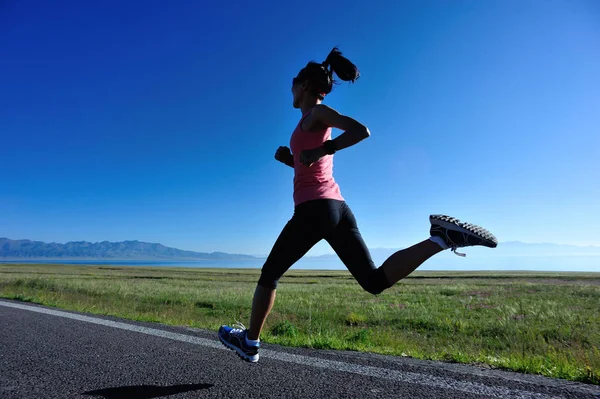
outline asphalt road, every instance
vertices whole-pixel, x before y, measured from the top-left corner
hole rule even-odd
[[[600,387],[469,366],[349,352],[305,350],[263,344],[259,364],[245,363],[218,342],[215,332],[156,324],[135,322],[109,317],[101,317],[12,301],[0,300],[0,398],[185,398],[378,398],[525,398],[538,399],[561,398],[600,399]]]

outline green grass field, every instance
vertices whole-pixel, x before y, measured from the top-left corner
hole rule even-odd
[[[472,363],[600,385],[600,273],[438,272],[416,272],[379,296],[364,293],[347,271],[291,271],[281,279],[274,308],[261,338],[264,342],[323,349],[355,350],[425,359]],[[200,269],[96,266],[14,265],[0,265],[0,297],[42,304],[59,308],[147,321],[215,330],[222,324],[238,321],[248,324],[251,300],[260,270],[246,269]]]

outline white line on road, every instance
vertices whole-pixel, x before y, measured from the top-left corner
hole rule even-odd
[[[529,391],[512,389],[496,386],[488,386],[484,384],[459,380],[447,377],[440,377],[419,373],[395,370],[378,367],[360,365],[288,353],[262,349],[260,353],[261,358],[269,358],[281,361],[329,370],[345,372],[380,378],[388,379],[400,382],[454,390],[479,395],[485,395],[493,397],[523,399],[563,399],[559,396],[553,396]],[[221,350],[227,350],[220,342],[198,337],[130,324],[39,307],[9,302],[0,301],[0,306],[10,307],[99,325],[135,332],[208,347]]]

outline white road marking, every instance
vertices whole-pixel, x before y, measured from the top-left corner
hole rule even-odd
[[[268,358],[307,366],[357,374],[379,378],[389,379],[394,381],[465,392],[472,394],[503,398],[536,399],[565,399],[560,396],[552,396],[540,393],[497,386],[488,386],[484,384],[459,380],[447,377],[439,377],[420,373],[401,371],[377,367],[360,365],[276,351],[261,349],[260,354],[261,358]],[[221,350],[228,350],[220,342],[198,337],[130,324],[39,307],[9,302],[0,301],[0,306],[25,310],[80,321],[120,329],[208,347]],[[242,361],[236,356],[236,361]]]

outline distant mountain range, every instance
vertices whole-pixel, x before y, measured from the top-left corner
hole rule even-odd
[[[209,260],[226,259],[233,260],[258,259],[252,255],[233,254],[219,252],[205,253],[181,250],[164,246],[160,244],[135,241],[111,242],[106,241],[94,243],[84,241],[70,242],[64,244],[25,240],[13,240],[6,238],[0,238],[0,258],[23,259],[116,259],[125,260],[129,259],[150,260],[173,259],[184,260],[197,260],[204,259]]]

